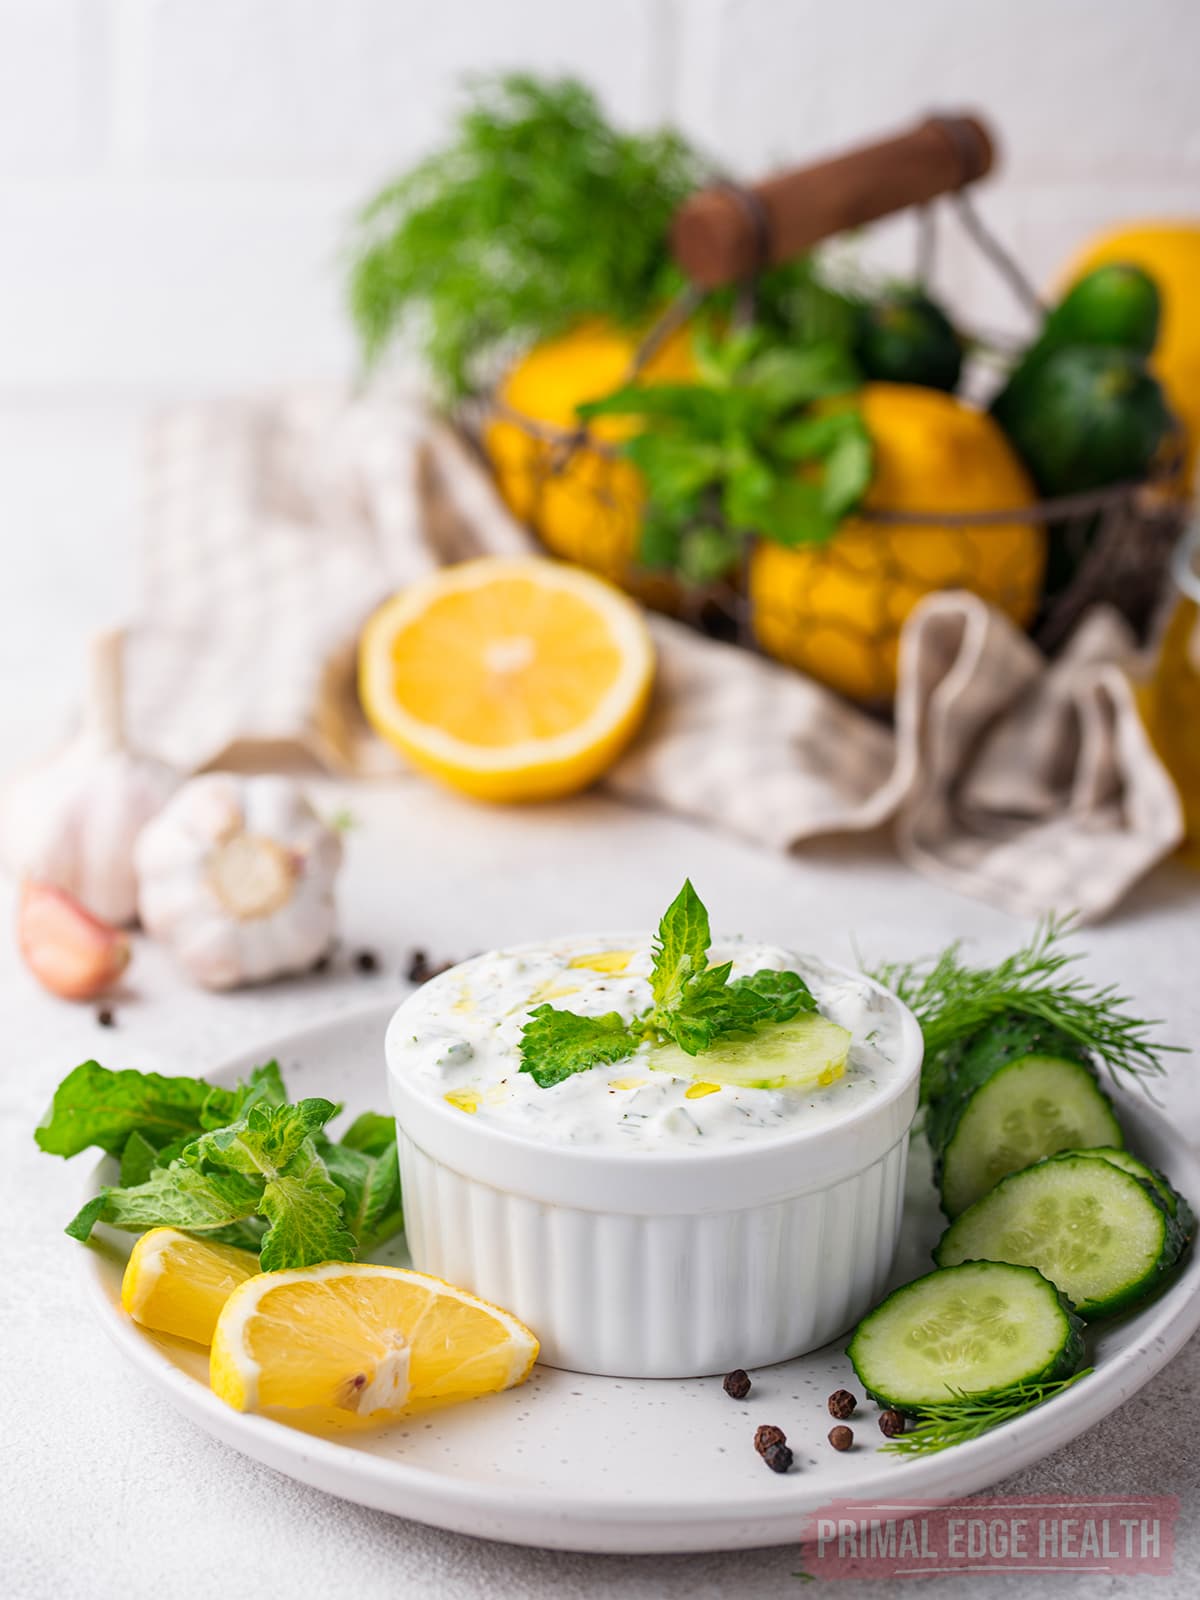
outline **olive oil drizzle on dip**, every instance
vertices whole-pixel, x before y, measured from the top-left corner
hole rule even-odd
[[[852,1034],[845,1073],[823,1087],[767,1089],[715,1084],[704,1079],[704,1053],[691,1059],[689,1077],[651,1068],[651,1047],[643,1042],[627,1060],[587,1070],[545,1089],[520,1070],[521,1031],[533,1007],[548,1003],[587,1016],[615,1011],[631,1019],[650,1005],[651,940],[579,938],[484,954],[430,981],[404,1004],[405,1030],[395,1039],[393,1069],[423,1093],[490,1125],[543,1144],[653,1150],[740,1143],[839,1120],[873,1094],[896,1070],[899,1042],[896,1012],[872,986],[773,946],[741,940],[713,941],[711,962],[732,961],[735,979],[766,968],[796,971],[808,984],[822,1014]]]

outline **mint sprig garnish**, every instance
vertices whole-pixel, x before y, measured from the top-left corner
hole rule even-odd
[[[711,934],[708,912],[688,880],[662,917],[654,943],[651,977],[652,1004],[629,1022],[615,1011],[593,1018],[543,1004],[532,1011],[521,1036],[521,1071],[529,1073],[540,1087],[550,1087],[579,1072],[628,1058],[642,1042],[674,1041],[687,1055],[699,1055],[722,1037],[750,1034],[769,1024],[787,1022],[803,1011],[816,1011],[816,1002],[803,979],[793,971],[765,969],[745,978],[731,979],[732,961],[708,965]]]
[[[631,1055],[640,1041],[634,1026],[615,1011],[594,1017],[583,1016],[543,1004],[533,1010],[522,1032],[521,1071],[530,1073],[539,1087],[548,1088],[575,1074],[603,1064],[612,1064]]]
[[[394,1120],[372,1113],[363,1114],[337,1142],[323,1131],[339,1109],[332,1101],[312,1097],[291,1104],[275,1061],[256,1069],[232,1090],[197,1079],[111,1070],[89,1061],[64,1078],[35,1137],[43,1150],[68,1156],[94,1145],[120,1158],[120,1181],[90,1199],[66,1228],[70,1235],[85,1242],[98,1222],[132,1231],[167,1225],[259,1252],[263,1271],[354,1258],[400,1229],[402,1218]]]

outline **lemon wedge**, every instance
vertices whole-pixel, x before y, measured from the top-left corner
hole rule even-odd
[[[135,1243],[122,1280],[122,1306],[142,1326],[206,1345],[210,1344],[220,1311],[235,1288],[260,1271],[258,1259],[253,1253],[228,1246],[206,1242],[170,1227],[157,1227],[142,1235]]]
[[[432,1276],[382,1265],[335,1263],[256,1275],[237,1288],[221,1310],[212,1345],[210,1380],[214,1392],[238,1411],[323,1407],[378,1418],[400,1413],[417,1402],[460,1400],[498,1391],[524,1382],[539,1352],[537,1337],[512,1315]]]
[[[364,709],[375,729],[417,766],[460,792],[491,801],[535,801],[581,790],[608,769],[637,729],[648,703],[655,658],[647,627],[637,606],[606,581],[559,563],[532,558],[485,558],[446,568],[402,591],[371,616],[359,645],[359,690]]]

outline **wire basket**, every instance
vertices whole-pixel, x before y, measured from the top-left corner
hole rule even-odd
[[[970,588],[1022,624],[1048,653],[1062,647],[1082,614],[1097,604],[1112,605],[1144,640],[1159,608],[1187,511],[1180,492],[1182,444],[1174,446],[1146,479],[1029,504],[968,512],[857,511],[829,542],[787,551],[786,581],[772,581],[767,540],[750,540],[740,571],[730,580],[698,586],[639,564],[636,554],[645,498],[640,478],[612,443],[585,426],[559,428],[512,410],[494,391],[466,404],[459,417],[465,433],[482,447],[494,422],[510,424],[523,441],[510,471],[490,453],[508,502],[556,554],[599,570],[652,605],[713,634],[792,662],[862,702],[885,702],[891,694],[901,624],[918,599],[936,589]],[[708,289],[737,281],[736,317],[752,318],[757,273],[841,230],[912,205],[917,209],[917,280],[932,274],[937,238],[933,199],[945,193],[968,237],[1029,311],[1044,311],[1034,287],[971,205],[964,188],[992,165],[992,139],[976,119],[933,117],[909,134],[747,190],[726,182],[693,199],[677,219],[674,249],[692,281],[652,327],[631,362],[625,381],[636,378],[660,347],[695,314]],[[869,566],[873,604],[862,610],[860,578]],[[972,340],[1001,360],[1010,354],[998,340]],[[1041,529],[1048,534],[1050,565],[1043,588]]]

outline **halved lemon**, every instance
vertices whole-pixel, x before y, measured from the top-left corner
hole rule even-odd
[[[203,1241],[171,1227],[157,1227],[142,1235],[135,1244],[122,1279],[122,1306],[138,1324],[206,1345],[210,1344],[219,1314],[233,1290],[260,1271],[258,1257],[249,1251]]]
[[[522,559],[484,558],[444,569],[397,594],[370,618],[360,642],[359,690],[366,713],[376,730],[418,767],[463,793],[493,801],[539,801],[575,792],[599,778],[629,741],[645,713],[653,677],[655,653],[639,607],[606,581],[573,567],[534,557]]]
[[[467,1399],[520,1384],[527,1377],[540,1349],[533,1333],[509,1313],[439,1279],[416,1272],[367,1263],[327,1263],[320,1266],[260,1274],[236,1288],[221,1312],[213,1340],[209,1380],[215,1393],[237,1410],[331,1408],[363,1417],[400,1413],[415,1403]]]

